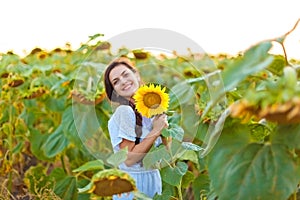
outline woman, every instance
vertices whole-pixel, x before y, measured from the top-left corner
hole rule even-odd
[[[119,166],[120,169],[125,171],[131,175],[135,179],[138,190],[151,197],[162,192],[162,186],[160,174],[158,170],[159,169],[147,170],[143,167],[142,162],[143,158],[153,145],[158,145],[162,143],[161,132],[164,128],[168,127],[167,116],[164,114],[155,116],[153,119],[142,117],[135,108],[135,104],[132,98],[135,93],[141,84],[140,76],[133,64],[127,58],[120,58],[113,61],[107,68],[104,75],[104,81],[107,97],[113,102],[118,104],[118,106],[108,122],[108,127],[114,152],[116,152],[124,148],[128,148],[128,153],[126,161]],[[133,199],[133,194],[123,194],[121,197],[115,196],[114,199]]]

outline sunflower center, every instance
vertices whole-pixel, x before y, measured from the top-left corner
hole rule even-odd
[[[145,106],[147,106],[149,108],[154,109],[158,107],[159,107],[159,106],[161,102],[161,98],[159,94],[152,92],[148,92],[150,93],[145,94],[143,98],[143,99]]]

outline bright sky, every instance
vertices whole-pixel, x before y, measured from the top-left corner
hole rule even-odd
[[[69,1],[65,0],[2,0],[0,7],[1,28],[0,33],[0,52],[11,50],[20,55],[25,51],[30,52],[33,48],[38,47],[51,50],[57,47],[63,47],[68,41],[76,49],[82,42],[86,42],[89,36],[98,33],[103,33],[107,39],[131,30],[146,28],[159,28],[174,31],[184,35],[197,43],[208,53],[212,54],[223,53],[235,54],[248,48],[254,44],[267,39],[278,37],[291,30],[300,16],[298,0],[188,0],[184,1],[174,0],[153,0],[149,1],[133,0],[80,0]],[[288,38],[285,43],[289,57],[300,59],[300,23],[298,27]],[[281,48],[275,51],[282,54]]]

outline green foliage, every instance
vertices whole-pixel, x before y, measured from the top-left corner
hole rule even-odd
[[[153,82],[166,86],[170,96],[169,128],[162,132],[162,136],[172,138],[172,143],[168,146],[153,147],[143,160],[144,168],[158,168],[161,173],[164,187],[162,195],[156,195],[153,199],[178,199],[193,198],[197,200],[204,199],[287,199],[296,194],[300,179],[300,149],[299,142],[300,138],[299,115],[300,108],[299,61],[294,60],[288,61],[283,55],[271,55],[272,41],[265,41],[258,43],[236,57],[202,55],[198,59],[196,54],[168,56],[164,55],[156,56],[141,49],[133,50],[122,48],[114,56],[110,51],[110,44],[99,39],[104,34],[96,34],[74,52],[69,46],[48,51],[37,48],[24,58],[12,53],[0,54],[0,177],[8,191],[13,192],[16,182],[23,180],[27,191],[36,199],[42,199],[47,195],[52,199],[82,199],[99,198],[102,189],[92,190],[99,180],[105,186],[113,180],[132,179],[116,169],[126,158],[127,148],[114,154],[110,145],[107,123],[113,110],[111,104],[105,99],[102,75],[106,65],[116,56],[125,55],[135,62],[145,82]],[[137,199],[146,199],[145,195],[136,190],[134,194]],[[283,44],[286,36],[274,40]],[[32,158],[36,163],[26,161],[26,157]],[[118,191],[111,185],[109,191]]]
[[[107,163],[112,165],[112,166],[116,168],[127,159],[127,155],[128,151],[127,148],[125,148],[113,154],[109,157],[108,157],[106,161],[107,161]]]
[[[169,123],[169,127],[168,129],[164,129],[162,133],[163,136],[166,137],[171,137],[179,141],[183,141],[182,140],[184,136],[184,130],[177,124],[173,123]]]
[[[218,179],[217,181],[213,176],[212,181],[216,183],[218,181],[221,183],[215,184],[214,188],[219,195],[219,199],[226,199],[230,198],[241,199],[255,199],[259,198],[266,199],[274,198],[274,196],[279,199],[287,199],[291,193],[292,193],[296,190],[299,179],[299,167],[293,159],[291,154],[284,145],[276,144],[267,145],[259,144],[250,144],[243,148],[237,150],[231,149],[235,152],[230,155],[219,153],[218,157],[222,157],[224,158],[218,161],[218,166],[223,165],[222,169],[219,170],[214,170]],[[211,162],[211,167],[215,169],[215,164]],[[284,187],[286,190],[277,190]]]
[[[63,199],[77,200],[78,198],[77,186],[76,181],[76,177],[72,176],[68,176],[63,179],[57,182],[54,189],[54,192]]]
[[[280,55],[275,55],[274,58],[273,62],[266,68],[275,75],[279,76],[282,75],[284,67],[288,64],[285,61],[285,60],[284,56]]]
[[[104,169],[104,164],[102,160],[95,160],[87,162],[86,163],[76,169],[75,169],[72,171],[76,173],[79,172],[83,172],[93,170],[100,170]]]
[[[27,169],[24,179],[26,180],[24,180],[29,189],[32,194],[37,195],[37,196],[42,194],[47,190],[51,189],[53,187],[54,183],[53,179],[45,174],[45,169],[42,165],[38,165],[38,166],[31,167],[28,171]]]
[[[255,73],[262,70],[268,66],[270,65],[273,60],[273,58],[268,52],[272,46],[270,42],[262,42],[252,47],[246,51],[242,58],[233,63],[232,66],[228,66],[228,68],[225,68],[222,74],[225,90],[225,91],[229,91],[234,89],[234,88],[238,86],[238,84],[248,76],[251,74]]]
[[[300,149],[300,145],[298,141],[299,141],[300,137],[300,125],[298,124],[291,124],[289,125],[282,125],[278,126],[274,132],[275,132],[272,138],[272,142],[276,144],[283,144],[287,146],[287,147],[291,149],[295,149],[299,150]]]
[[[182,179],[182,178],[185,174],[187,171],[188,166],[183,162],[179,162],[173,167],[163,168],[162,171],[162,177],[163,181],[164,181],[169,184],[173,186],[180,186]]]

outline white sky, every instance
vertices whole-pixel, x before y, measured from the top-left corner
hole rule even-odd
[[[214,54],[223,53],[236,54],[263,40],[274,38],[280,36],[289,31],[300,17],[299,5],[298,0],[190,0],[183,1],[173,0],[153,0],[149,1],[133,0],[68,0],[1,0],[0,7],[0,52],[11,50],[21,55],[24,50],[29,52],[36,47],[44,48],[50,50],[57,47],[63,47],[67,41],[76,49],[82,42],[86,42],[89,36],[100,32],[105,35],[104,40],[125,32],[142,28],[161,28],[177,32],[184,35],[197,43],[208,53]],[[286,40],[287,53],[289,57],[300,59],[300,23],[298,27]],[[275,51],[281,53],[281,49]]]

